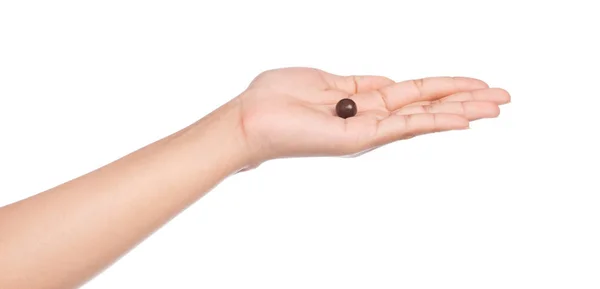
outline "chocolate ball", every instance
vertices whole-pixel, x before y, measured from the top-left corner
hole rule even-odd
[[[357,108],[356,104],[352,99],[346,98],[339,101],[336,106],[336,114],[340,117],[345,119],[351,117],[355,116],[357,113]]]

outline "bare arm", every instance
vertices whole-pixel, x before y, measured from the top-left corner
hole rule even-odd
[[[77,287],[106,267],[221,181],[244,166],[246,153],[239,125],[239,108],[234,103],[230,103],[185,129],[148,146],[102,168],[50,190],[0,209],[0,288],[70,288]]]
[[[499,116],[499,105],[510,102],[509,93],[500,89],[491,89],[481,80],[459,77],[442,77],[400,82],[379,76],[340,76],[309,68],[290,68],[265,72],[255,79],[247,90],[235,99],[189,127],[88,174],[42,193],[0,209],[0,289],[74,288],[93,277],[228,176],[244,168],[254,167],[269,159],[289,157],[357,155],[388,143],[428,133],[465,129],[472,120]],[[351,98],[357,106],[357,115],[347,118],[336,117],[336,103],[343,98]]]

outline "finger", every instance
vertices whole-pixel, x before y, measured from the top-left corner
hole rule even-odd
[[[484,89],[472,91],[455,93],[451,95],[440,99],[436,101],[424,101],[412,103],[406,106],[413,106],[426,105],[434,103],[454,102],[469,101],[483,101],[492,102],[500,105],[508,103],[511,101],[511,97],[509,93],[505,90],[500,88],[491,88],[487,89]]]
[[[367,91],[375,90],[395,83],[394,81],[388,78],[383,76],[367,75],[358,75],[344,76],[336,75],[321,71],[320,73],[330,89],[339,90],[349,94],[355,94]]]
[[[469,120],[475,120],[483,118],[493,118],[498,116],[500,112],[499,106],[492,102],[465,101],[467,102],[452,102],[415,106],[409,106],[402,108],[395,112],[396,115],[406,115],[428,113],[440,113],[461,115]]]
[[[469,121],[462,116],[454,114],[434,113],[425,113],[423,114],[401,115],[394,114],[379,122],[373,145],[381,145],[395,141],[425,134],[453,130],[464,129],[468,128]]]
[[[486,83],[477,79],[461,77],[433,77],[417,80],[413,80],[396,83],[373,91],[372,97],[379,98],[388,111],[393,111],[409,104],[421,101],[433,101],[456,93],[465,92],[488,88]]]

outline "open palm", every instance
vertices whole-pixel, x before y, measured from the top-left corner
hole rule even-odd
[[[467,128],[470,121],[482,118],[496,117],[499,113],[499,105],[510,102],[510,95],[505,90],[490,88],[484,82],[476,79],[460,77],[436,77],[400,82],[395,82],[383,76],[341,76],[310,68],[285,68],[262,73],[250,85],[247,91],[239,97],[242,108],[242,123],[249,144],[260,151],[267,158],[302,156],[347,155],[359,153],[388,143],[422,134]],[[358,109],[356,116],[344,119],[337,116],[335,110],[336,103],[343,98],[350,98],[356,102]]]

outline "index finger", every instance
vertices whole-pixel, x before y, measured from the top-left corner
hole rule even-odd
[[[486,83],[478,79],[463,77],[432,77],[420,79],[405,81],[392,84],[375,90],[375,93],[379,94],[388,111],[393,111],[412,103],[420,101],[429,101],[434,100],[456,93],[481,89],[490,87]]]
[[[330,89],[336,89],[352,95],[355,94],[367,91],[375,90],[396,83],[392,80],[384,76],[374,75],[353,75],[345,76],[337,75],[323,71],[319,71],[322,78]]]

